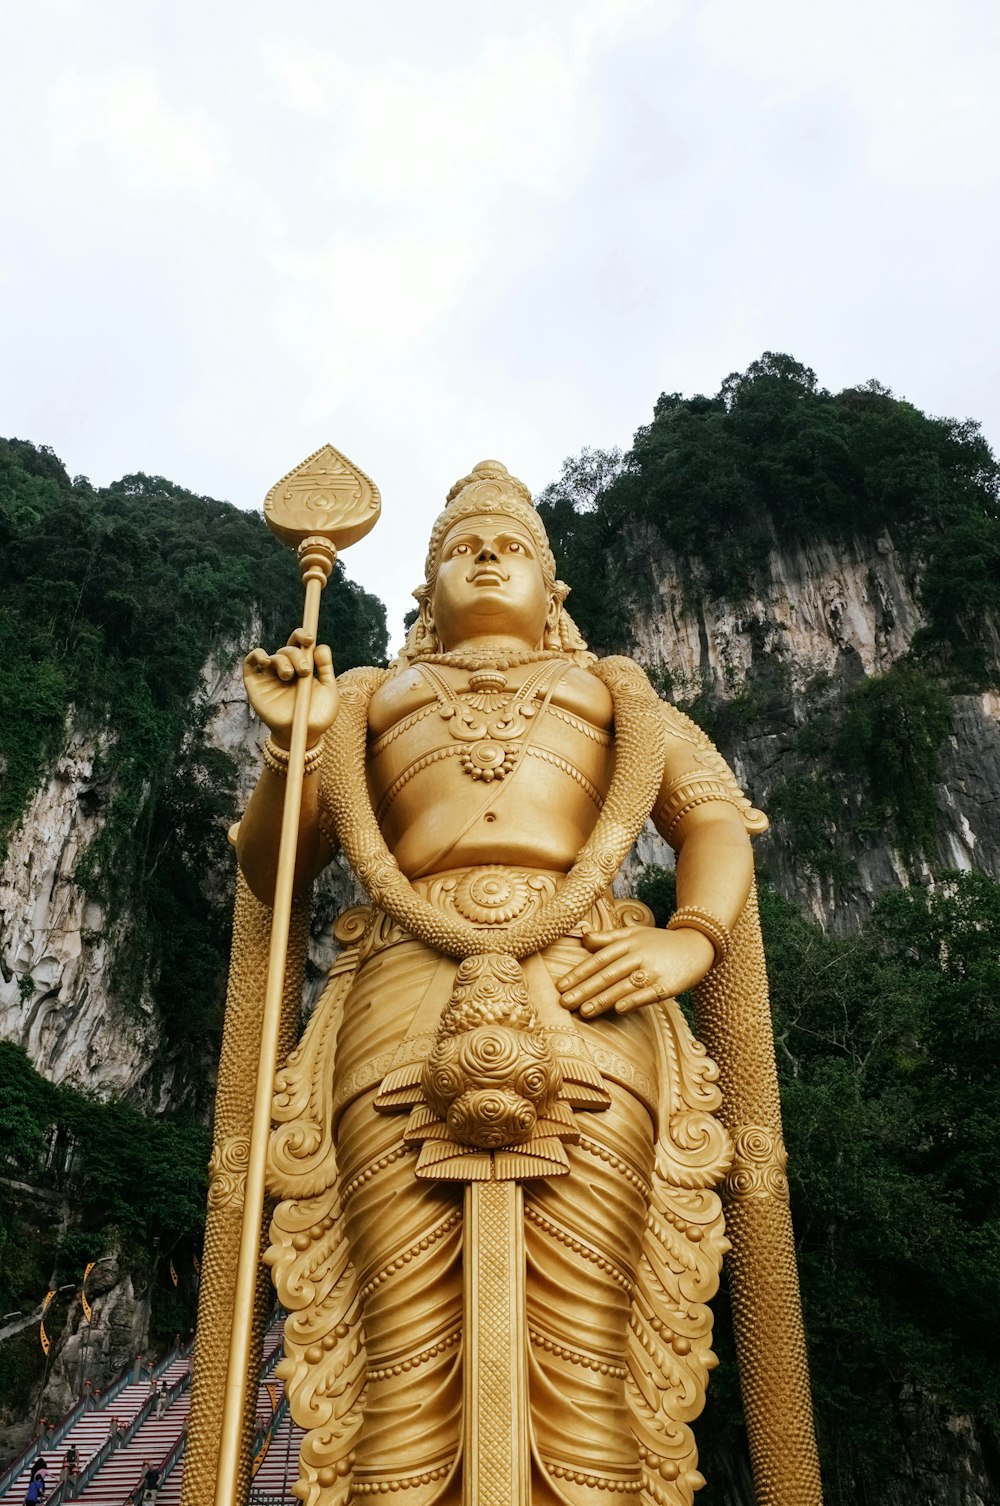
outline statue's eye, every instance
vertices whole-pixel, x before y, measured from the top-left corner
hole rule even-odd
[[[463,543],[461,543],[454,546],[452,553],[453,555],[466,554],[470,553],[470,545]]]
[[[509,552],[523,553],[525,552],[524,547],[519,541],[512,541],[509,546]]]

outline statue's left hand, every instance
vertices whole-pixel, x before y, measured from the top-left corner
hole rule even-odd
[[[700,982],[711,968],[716,957],[711,942],[700,932],[688,929],[659,930],[643,926],[584,933],[583,942],[593,954],[556,982],[563,1005],[589,1019],[612,1010],[621,1013],[682,993]]]

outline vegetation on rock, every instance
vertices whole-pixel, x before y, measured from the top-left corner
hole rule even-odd
[[[301,588],[294,558],[271,534],[260,515],[189,492],[161,478],[135,474],[97,491],[83,477],[71,482],[57,456],[22,440],[0,441],[0,557],[3,561],[0,648],[3,663],[0,755],[5,773],[0,801],[0,851],[61,743],[68,717],[99,744],[94,790],[105,818],[75,877],[102,906],[108,936],[113,939],[112,990],[127,1009],[151,998],[176,1059],[187,1063],[188,1087],[203,1098],[217,1050],[227,955],[232,866],[224,834],[235,814],[236,762],[206,739],[207,706],[202,677],[208,658],[238,652],[252,627],[268,645],[282,641],[301,618]],[[339,563],[323,601],[320,632],[337,648],[340,669],[385,660],[386,635],[384,606],[345,577]]]
[[[166,1277],[168,1260],[187,1271],[200,1247],[207,1187],[208,1129],[189,1114],[147,1115],[123,1102],[109,1102],[47,1081],[34,1070],[22,1048],[0,1041],[0,1161],[7,1179],[0,1205],[0,1301],[5,1311],[30,1310],[42,1299],[49,1284],[80,1283],[85,1265],[113,1253],[138,1287],[152,1286],[152,1335],[186,1332],[193,1319],[193,1281],[187,1277],[179,1295]],[[43,1364],[34,1327],[29,1342],[0,1348],[0,1412],[25,1401],[31,1382],[40,1380]],[[18,1180],[34,1189],[28,1196],[18,1195]],[[49,1328],[66,1313],[54,1308]]]
[[[950,726],[950,703],[938,679],[913,662],[901,661],[884,674],[860,679],[845,689],[831,682],[813,693],[800,724],[780,741],[783,766],[789,770],[769,790],[768,812],[780,828],[777,839],[786,844],[818,878],[846,883],[855,869],[848,852],[860,845],[892,845],[915,874],[923,854],[932,852],[938,812],[935,795],[940,751]],[[719,715],[724,718],[730,703],[721,702]]]
[[[943,875],[936,889],[897,890],[881,896],[859,936],[832,938],[764,885],[761,898],[802,1284],[828,1506],[882,1499],[899,1466],[902,1413],[914,1398],[973,1421],[980,1434],[995,1440],[1000,1432],[1000,1205],[995,1174],[996,1126],[1000,1119],[1000,884],[982,874]],[[713,1458],[739,1447],[740,1412],[734,1365],[725,1363],[712,1381],[708,1407],[699,1428],[708,1506],[715,1500]],[[650,868],[638,889],[663,922],[674,903],[672,874]],[[718,1347],[724,1361],[733,1359],[724,1297],[718,1312]]]
[[[788,355],[766,352],[743,373],[730,374],[713,397],[662,394],[649,424],[638,429],[629,454],[588,450],[565,464],[562,477],[542,494],[539,504],[565,577],[576,587],[570,605],[592,643],[603,650],[628,647],[627,602],[635,599],[637,563],[644,529],[689,566],[691,590],[739,602],[765,569],[770,549],[820,539],[876,538],[886,531],[920,573],[920,600],[929,622],[914,648],[960,688],[978,688],[997,672],[982,631],[985,617],[1000,608],[1000,468],[976,423],[927,416],[874,381],[834,394],[819,386],[814,372]],[[622,533],[631,534],[635,548],[622,547]]]

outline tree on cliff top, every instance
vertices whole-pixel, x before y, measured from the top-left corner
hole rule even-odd
[[[638,559],[628,560],[630,528],[635,557],[641,554],[641,528],[652,532],[668,551],[694,564],[694,579],[711,594],[739,601],[774,547],[823,538],[839,541],[888,533],[921,572],[920,596],[930,624],[916,646],[962,681],[981,684],[996,668],[988,663],[983,628],[985,617],[1000,610],[1000,468],[976,423],[928,416],[874,380],[834,394],[818,385],[815,372],[788,355],[766,352],[743,372],[728,375],[715,396],[660,395],[650,423],[639,428],[624,460],[592,450],[566,462],[562,477],[542,494],[540,505],[563,573],[576,588],[570,604],[586,634],[598,647],[619,647],[628,638],[621,590],[636,580]],[[581,495],[580,469],[601,483]]]

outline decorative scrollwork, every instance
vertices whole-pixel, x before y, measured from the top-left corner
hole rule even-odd
[[[757,1197],[775,1197],[788,1200],[788,1184],[786,1172],[787,1154],[781,1134],[765,1126],[747,1125],[737,1129],[733,1136],[734,1161],[725,1183],[725,1191],[729,1198],[739,1200]]]
[[[221,1140],[213,1146],[208,1168],[209,1176],[208,1205],[213,1209],[242,1205],[245,1194],[250,1145],[249,1135],[234,1135]]]
[[[519,962],[504,954],[487,953],[465,959],[458,969],[451,1000],[441,1019],[438,1038],[424,1068],[421,1083],[426,1101],[446,1124],[456,1144],[486,1150],[524,1144],[535,1134],[539,1118],[553,1107],[562,1083],[562,1074],[547,1037],[540,1031]]]

